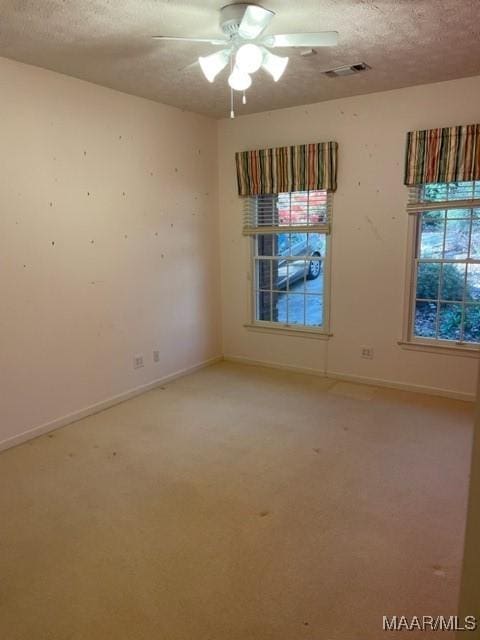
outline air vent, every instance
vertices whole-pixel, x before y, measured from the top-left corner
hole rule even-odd
[[[328,77],[333,78],[347,76],[356,74],[370,69],[371,67],[362,61],[361,63],[355,63],[357,64],[341,66],[323,73]]]

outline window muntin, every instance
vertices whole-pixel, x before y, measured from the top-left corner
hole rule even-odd
[[[463,182],[461,183],[434,184],[412,189],[409,207],[416,217],[415,223],[416,233],[412,295],[411,340],[433,343],[479,344],[480,340],[480,182]]]
[[[293,327],[311,330],[325,331],[327,315],[326,304],[326,261],[328,253],[329,196],[326,191],[281,193],[276,196],[261,196],[249,199],[249,227],[247,233],[252,234],[253,308],[253,323],[262,325],[269,324],[276,327]]]

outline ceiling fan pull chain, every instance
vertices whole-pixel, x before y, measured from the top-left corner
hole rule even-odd
[[[243,91],[242,103],[245,105],[246,103],[247,105],[247,100],[245,91]]]
[[[230,103],[231,109],[230,114],[230,118],[233,119],[235,118],[234,107],[234,100],[233,89],[234,88],[230,87]],[[231,55],[230,60],[230,71],[232,74],[233,68],[233,58]]]

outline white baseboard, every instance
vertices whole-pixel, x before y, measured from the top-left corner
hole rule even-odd
[[[223,360],[223,356],[218,356],[181,370],[132,389],[64,416],[38,426],[6,439],[0,442],[0,451],[10,448],[54,430],[100,412],[169,382],[209,366]]]
[[[261,361],[239,356],[226,355],[223,360],[227,361],[256,366],[260,366],[299,373],[318,376],[335,380],[367,385],[371,386],[382,387],[447,398],[469,402],[474,402],[476,398],[475,394],[472,394],[433,387],[403,383],[394,381],[372,378],[329,371],[325,372],[309,368],[288,365],[267,361]]]

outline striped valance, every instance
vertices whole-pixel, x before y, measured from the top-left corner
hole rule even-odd
[[[409,186],[429,183],[471,181],[480,180],[480,124],[408,132],[404,183]]]
[[[244,196],[263,195],[297,191],[320,190],[336,191],[337,142],[328,142],[240,152],[236,153],[237,178],[239,195]]]

